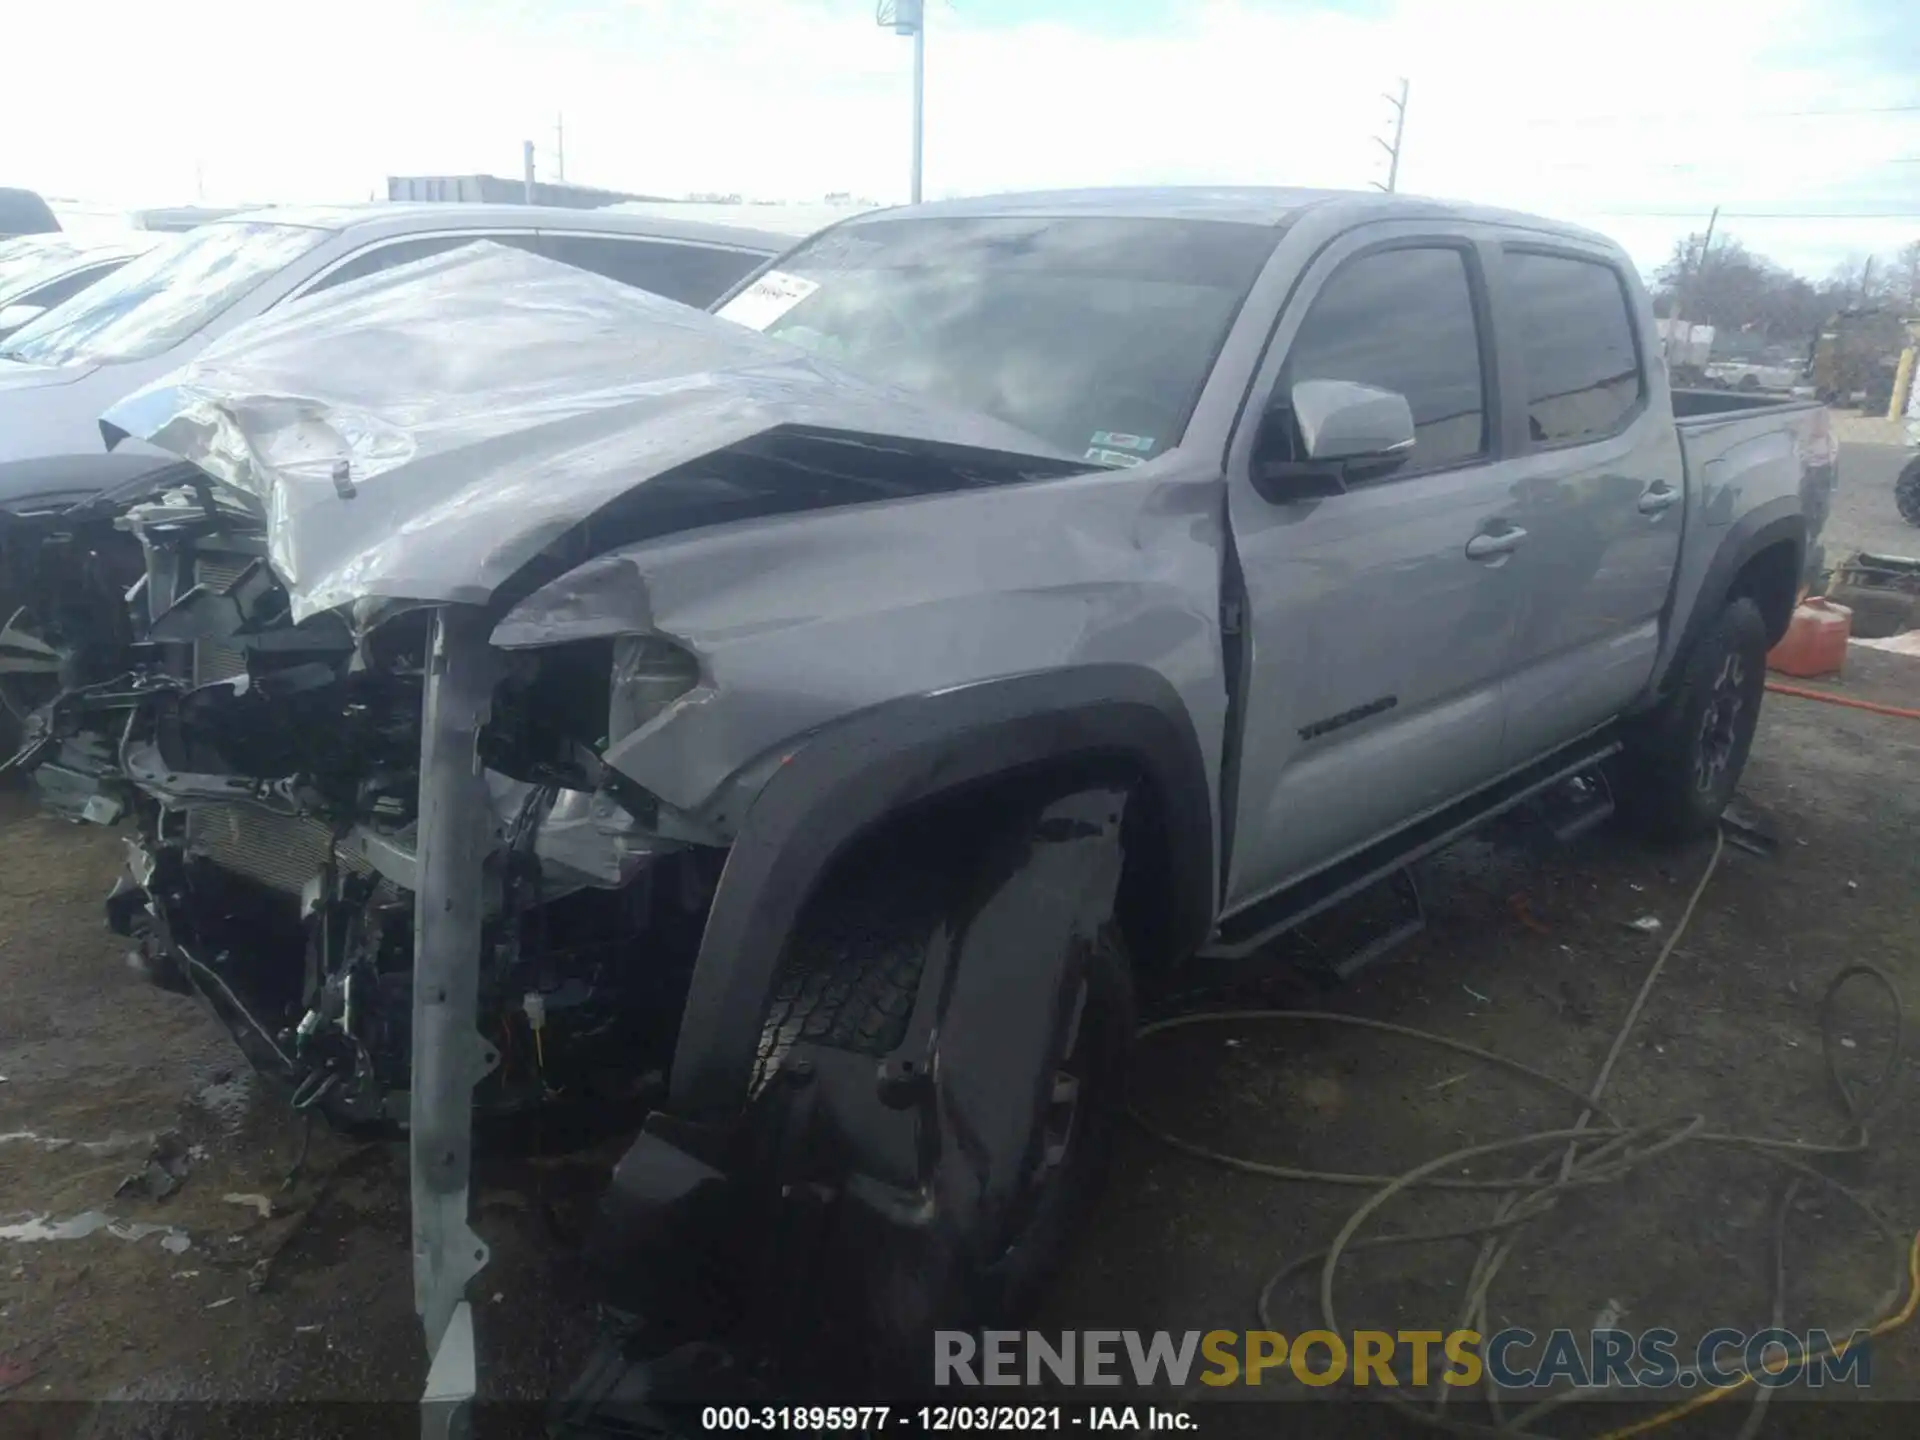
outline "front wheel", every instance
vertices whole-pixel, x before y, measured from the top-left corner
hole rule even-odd
[[[1895,500],[1900,515],[1910,524],[1920,526],[1920,457],[1916,457],[1902,471],[1895,483]]]
[[[1136,1020],[1130,955],[1112,919],[1083,936],[1034,937],[1033,962],[1052,975],[1045,1000],[1027,989],[1015,1003],[1037,1003],[1056,1018],[1050,1039],[1030,1053],[1031,1071],[1021,1076],[973,1073],[996,1055],[992,1045],[954,1045],[952,1008],[944,1008],[932,1070],[936,1092],[998,1090],[1013,1104],[1032,1102],[1013,1184],[1000,1202],[982,1204],[970,1179],[979,1163],[947,1100],[930,1098],[921,1115],[920,1173],[908,1185],[934,1218],[925,1240],[896,1251],[886,1240],[850,1247],[870,1257],[835,1277],[839,1293],[827,1308],[832,1364],[872,1381],[914,1387],[924,1379],[934,1332],[1018,1323],[1066,1252],[1097,1196],[1123,1108],[1122,1086]],[[968,946],[965,927],[951,928],[958,909],[953,876],[916,866],[909,848],[846,868],[799,927],[765,1019],[755,1085],[777,1104],[803,1104],[804,1090],[789,1091],[775,1082],[801,1044],[882,1058],[896,1051],[907,1034],[924,970],[952,933],[959,976],[947,980],[949,994],[970,984],[964,972],[978,957]]]
[[[1734,598],[1698,637],[1675,687],[1658,708],[1632,725],[1614,771],[1616,797],[1624,817],[1643,831],[1663,838],[1684,839],[1711,831],[1736,788],[1753,742],[1764,687],[1768,638],[1764,619],[1752,599]]]

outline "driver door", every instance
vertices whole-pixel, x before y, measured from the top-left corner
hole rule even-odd
[[[1337,494],[1268,499],[1253,484],[1254,436],[1236,435],[1229,472],[1230,517],[1245,597],[1244,698],[1225,910],[1241,909],[1494,778],[1503,770],[1503,678],[1519,605],[1511,557],[1521,510],[1513,478],[1503,460],[1482,252],[1467,236],[1402,225],[1365,227],[1322,251],[1286,308],[1254,393],[1277,413],[1266,428],[1301,440],[1288,412],[1293,384],[1316,379],[1354,381],[1402,394],[1412,410],[1416,445],[1400,465]],[[1241,429],[1254,432],[1261,410],[1252,405]]]

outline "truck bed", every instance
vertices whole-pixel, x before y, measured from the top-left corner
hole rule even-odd
[[[1717,557],[1727,553],[1728,526],[1736,514],[1757,521],[1772,513],[1799,513],[1806,521],[1800,580],[1803,591],[1820,588],[1827,567],[1820,536],[1830,510],[1837,472],[1837,452],[1827,407],[1814,400],[1711,390],[1672,391],[1672,407],[1686,476],[1687,506],[1684,539],[1671,602],[1674,615],[1690,614]],[[1661,667],[1663,674],[1684,636],[1676,631],[1666,636]]]
[[[1793,409],[1825,410],[1816,400],[1772,393],[1709,389],[1676,389],[1671,392],[1673,413],[1677,424],[1685,428],[1762,410],[1777,412]]]

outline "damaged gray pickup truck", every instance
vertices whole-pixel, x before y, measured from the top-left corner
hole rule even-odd
[[[617,1332],[574,1398],[580,1412],[929,1375],[929,1330],[995,1320],[1028,1300],[1092,1194],[1140,1004],[1197,954],[1247,956],[1288,926],[1536,793],[1592,773],[1635,821],[1677,835],[1713,826],[1754,736],[1766,649],[1786,628],[1834,485],[1835,449],[1818,405],[1670,393],[1646,296],[1622,251],[1593,234],[1522,216],[1388,196],[1209,190],[1056,194],[946,203],[854,218],[803,243],[705,315],[521,253],[480,244],[377,275],[258,320],[109,412],[104,425],[182,459],[118,517],[146,551],[135,644],[35,716],[22,766],[66,769],[57,793],[126,832],[132,870],[109,906],[155,980],[204,995],[262,1070],[340,1123],[404,1123],[412,1146],[415,1282],[439,1408],[475,1393],[470,1281],[488,1259],[467,1221],[474,1117],[657,1089],[642,1131],[612,1175],[591,1255]]]

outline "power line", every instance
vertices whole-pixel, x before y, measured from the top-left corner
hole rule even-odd
[[[1920,103],[1899,105],[1741,111],[1621,112],[1586,115],[1551,115],[1524,117],[1488,116],[1485,123],[1505,127],[1520,125],[1528,126],[1666,122],[1692,120],[1732,121],[1772,118],[1809,118],[1907,114],[1920,114]]]

